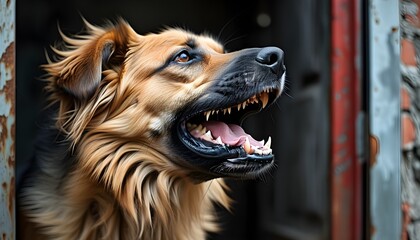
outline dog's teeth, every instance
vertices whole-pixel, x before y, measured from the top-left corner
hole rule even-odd
[[[206,118],[206,121],[208,121],[211,113],[212,112],[208,111],[204,113]]]
[[[204,135],[210,139],[212,139],[213,138],[210,130],[208,131],[204,134]]]
[[[246,153],[251,154],[253,153],[253,148],[252,150],[250,142],[248,138],[249,137],[247,137],[245,142],[243,146],[244,149]]]
[[[263,149],[262,152],[263,155],[267,155],[272,153],[272,149]]]
[[[243,102],[242,104],[242,108],[245,109],[246,107],[246,102]]]
[[[204,127],[201,129],[201,133],[204,134],[205,134],[207,130],[206,127]]]
[[[237,110],[240,111],[241,107],[241,104],[238,104],[237,106]]]
[[[231,113],[231,108],[230,106],[227,110],[230,115]]]
[[[260,98],[262,102],[262,108],[265,108],[267,104],[269,99],[268,94],[262,94]]]
[[[259,155],[262,155],[263,153],[264,152],[260,149],[254,149],[254,152]]]
[[[271,136],[270,136],[267,141],[265,145],[264,144],[264,148],[269,149],[271,149]]]
[[[214,141],[214,140],[210,131],[210,130],[200,136],[200,140],[201,139],[211,142]]]
[[[221,145],[225,145],[224,144],[222,141],[220,135],[218,138],[217,136],[216,142]]]
[[[226,115],[227,109],[223,109],[223,114]]]
[[[188,130],[191,131],[196,128],[196,125],[195,124],[187,123],[186,125]]]

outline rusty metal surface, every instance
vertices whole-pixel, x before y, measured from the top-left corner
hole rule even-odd
[[[400,48],[399,13],[399,0],[388,1],[380,0],[371,0],[368,11],[369,15],[369,73],[370,87],[369,91],[370,125],[370,134],[377,139],[377,155],[373,156],[376,160],[370,168],[370,200],[371,240],[400,239],[401,235],[400,166],[401,157],[400,142]]]
[[[347,0],[331,0],[332,19],[331,32],[331,49],[332,70],[331,74],[332,78],[331,83],[331,139],[331,206],[331,239],[350,240],[357,239],[361,239],[362,230],[361,179],[361,173],[362,163],[359,159],[363,151],[362,147],[357,145],[357,137],[363,137],[363,132],[358,131],[363,128],[363,114],[361,113],[360,78],[360,49],[358,48],[360,36],[360,20],[359,1]]]
[[[15,46],[14,42],[15,36],[15,0],[0,0],[0,186],[0,229],[1,239],[15,239],[14,227],[15,223],[15,180],[14,176],[15,162],[14,146],[15,128],[15,109],[14,105],[15,83]]]

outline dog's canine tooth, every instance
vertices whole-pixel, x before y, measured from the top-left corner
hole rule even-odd
[[[225,145],[224,144],[222,141],[220,135],[218,138],[217,136],[216,142],[221,145]]]
[[[271,137],[270,135],[267,141],[264,146],[264,148],[269,149],[271,149]]]
[[[230,107],[228,108],[227,109],[228,113],[231,114],[231,107]]]
[[[269,98],[268,94],[266,93],[262,94],[261,93],[260,99],[262,102],[262,108],[265,108],[268,102]]]
[[[242,108],[245,109],[247,105],[246,102],[243,102],[242,104]]]
[[[241,107],[241,104],[238,104],[237,106],[237,110],[240,111]]]
[[[253,153],[253,148],[252,150],[250,142],[247,136],[246,139],[246,140],[243,146],[244,149],[246,153],[251,154]]]

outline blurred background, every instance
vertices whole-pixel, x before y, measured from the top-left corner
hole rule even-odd
[[[412,1],[389,1],[385,3],[344,0],[300,0],[286,1],[264,0],[200,1],[186,0],[172,1],[156,0],[152,1],[128,0],[112,1],[108,0],[94,1],[21,0],[16,2],[16,129],[16,168],[18,177],[33,152],[33,144],[39,122],[39,113],[45,103],[43,83],[38,79],[44,74],[38,66],[45,63],[45,51],[49,51],[49,46],[60,40],[58,26],[66,34],[78,34],[83,29],[82,16],[92,24],[99,25],[119,17],[126,19],[139,34],[154,32],[167,26],[183,27],[197,33],[210,33],[223,43],[228,51],[249,47],[277,46],[284,50],[287,73],[286,93],[267,112],[249,119],[246,127],[258,140],[272,136],[277,168],[272,175],[253,181],[229,181],[232,196],[235,201],[232,214],[219,209],[223,229],[222,233],[211,235],[210,239],[252,240],[257,239],[362,239],[366,238],[393,239],[402,232],[400,185],[400,150],[399,105],[396,115],[388,116],[386,109],[395,106],[386,102],[393,99],[399,104],[401,78],[399,57],[400,31],[400,16],[399,3],[411,5]],[[392,159],[386,161],[375,147],[386,141],[384,152]],[[377,134],[375,126],[382,126],[381,120],[392,119],[389,127],[383,127]],[[384,89],[380,79],[396,83],[393,87]],[[372,102],[382,102],[382,106],[377,106]],[[386,204],[382,206],[381,199],[387,199]],[[415,196],[406,201],[415,202]],[[381,185],[379,193],[374,189]],[[380,75],[383,68],[388,70]],[[378,52],[383,54],[376,58]]]

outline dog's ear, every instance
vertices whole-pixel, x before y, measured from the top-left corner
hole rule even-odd
[[[101,80],[103,71],[107,69],[112,69],[118,72],[124,61],[130,39],[135,33],[128,24],[121,19],[118,23],[106,28],[102,28],[96,27],[85,22],[88,34],[71,38],[66,36],[60,32],[65,43],[66,49],[60,50],[53,48],[54,52],[58,55],[58,61],[54,62],[50,61],[44,68],[50,76],[50,82],[55,88],[59,88],[79,99],[87,99],[95,92]]]

